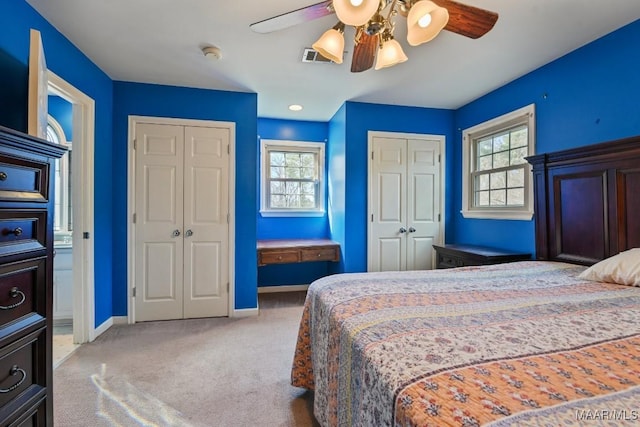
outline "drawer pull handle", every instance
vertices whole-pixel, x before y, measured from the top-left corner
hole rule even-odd
[[[284,258],[282,256],[278,256],[278,260],[282,260]]]
[[[27,375],[26,371],[14,364],[10,370],[10,376],[14,376],[19,373],[22,375],[22,378],[15,384],[5,389],[0,389],[0,393],[8,393],[18,388],[26,379]]]
[[[19,296],[22,298],[19,302],[6,306],[1,306],[0,304],[0,309],[5,310],[11,309],[15,308],[19,306],[24,302],[26,298],[25,294],[16,287],[14,287],[10,289],[9,295],[11,298],[15,298]]]
[[[8,177],[8,175],[4,172],[0,172],[0,181],[5,181]]]
[[[6,236],[11,235],[19,236],[22,235],[23,231],[22,228],[18,227],[12,230],[6,229],[4,229],[2,231],[2,235]]]

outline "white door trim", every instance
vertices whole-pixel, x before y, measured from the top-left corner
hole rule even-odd
[[[371,216],[374,209],[372,202],[373,199],[372,194],[373,182],[372,167],[373,141],[375,137],[386,138],[417,139],[435,139],[440,140],[440,152],[441,156],[440,163],[440,178],[441,184],[440,205],[439,207],[441,215],[439,223],[439,234],[440,238],[438,243],[443,243],[445,240],[445,195],[446,189],[445,180],[446,160],[445,155],[446,139],[445,135],[406,133],[375,131],[368,131],[367,168],[367,178],[368,186],[367,193],[368,197],[367,206],[367,271],[373,271],[370,249],[372,234],[372,225]],[[434,254],[433,264],[435,267],[435,256]]]
[[[94,159],[95,101],[91,98],[49,70],[48,75],[48,87],[51,92],[61,97],[73,105],[73,166],[72,201],[74,233],[72,238],[73,250],[73,327],[74,343],[92,342],[98,335],[95,327],[94,236]],[[89,233],[90,238],[83,239],[83,232]]]
[[[236,162],[235,153],[236,138],[234,122],[187,119],[183,119],[130,115],[129,119],[128,156],[128,194],[127,213],[128,217],[127,248],[128,253],[127,270],[128,283],[127,290],[127,319],[129,324],[135,323],[135,305],[133,297],[133,287],[135,283],[135,225],[133,221],[135,206],[135,155],[134,144],[136,125],[140,123],[155,124],[166,124],[187,126],[228,128],[230,137],[229,148],[229,237],[228,256],[229,288],[228,297],[229,317],[235,317],[235,191],[236,173],[235,166]]]

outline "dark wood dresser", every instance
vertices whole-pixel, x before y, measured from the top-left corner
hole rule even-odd
[[[0,126],[0,426],[53,426],[52,381],[52,308],[54,187],[53,182],[54,160],[64,154],[66,148]]]
[[[509,251],[490,247],[456,244],[449,244],[444,246],[432,245],[436,251],[436,265],[438,269],[468,266],[488,265],[493,264],[526,260],[531,259],[531,253],[526,253]]]

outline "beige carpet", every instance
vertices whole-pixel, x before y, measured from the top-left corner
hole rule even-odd
[[[260,294],[260,315],[252,318],[234,319],[225,318],[154,322],[114,326],[92,343],[83,345],[54,371],[54,418],[57,427],[116,426],[222,426],[318,426],[312,415],[312,394],[289,385],[290,370],[303,301],[304,293]]]

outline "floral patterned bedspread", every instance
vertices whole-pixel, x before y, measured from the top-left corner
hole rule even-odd
[[[640,288],[580,280],[576,276],[586,268],[563,263],[528,261],[516,263],[445,270],[344,274],[322,278],[310,286],[304,308],[292,370],[292,385],[314,390],[314,414],[322,426],[392,426],[625,425],[640,425]]]

